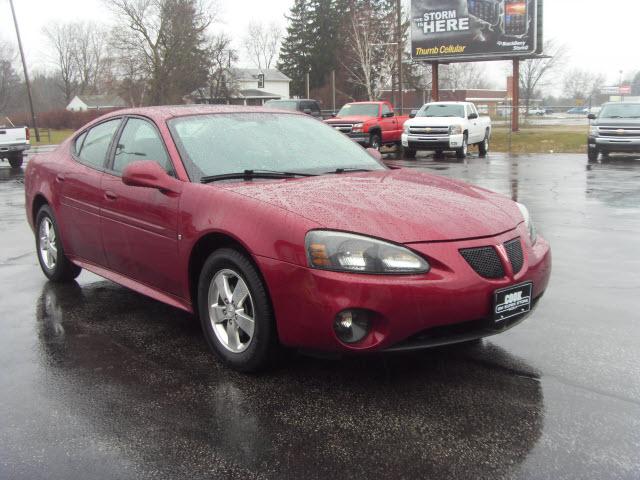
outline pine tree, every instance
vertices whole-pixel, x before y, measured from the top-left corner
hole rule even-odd
[[[291,78],[290,93],[293,96],[305,96],[305,75],[310,69],[311,65],[312,35],[310,22],[311,22],[311,0],[295,0],[294,4],[287,18],[289,22],[286,35],[282,43],[278,64],[278,69]]]

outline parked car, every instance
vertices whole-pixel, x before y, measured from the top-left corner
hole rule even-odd
[[[301,112],[318,118],[322,117],[320,105],[317,100],[307,99],[289,99],[285,100],[269,100],[263,105],[268,108]]]
[[[163,107],[125,109],[107,114],[80,129],[54,151],[31,159],[25,171],[26,215],[35,235],[37,256],[44,275],[52,281],[72,281],[83,268],[160,301],[198,315],[206,339],[213,352],[226,363],[244,372],[263,368],[276,357],[281,346],[311,350],[353,353],[414,349],[473,340],[510,329],[528,315],[546,290],[552,265],[549,244],[537,234],[526,207],[496,193],[442,177],[408,169],[390,169],[381,162],[379,151],[364,149],[326,125],[300,113],[288,113],[256,107],[202,106]]]
[[[23,163],[24,153],[30,149],[30,132],[28,127],[16,127],[7,119],[6,123],[0,124],[0,159],[7,159],[12,168],[20,168]]]
[[[434,102],[425,104],[420,110],[412,112],[412,118],[404,124],[404,130],[402,137],[403,155],[408,158],[414,158],[417,150],[425,150],[434,151],[439,154],[446,150],[454,150],[458,158],[464,158],[468,151],[468,145],[477,143],[481,157],[486,155],[489,149],[489,142],[491,135],[491,121],[489,117],[479,116],[475,105],[470,102]]]
[[[589,109],[585,107],[575,107],[570,109],[569,108],[566,113],[574,115],[584,115],[588,113],[589,113]]]
[[[363,146],[378,149],[382,146],[399,146],[404,124],[408,118],[407,116],[397,116],[390,102],[383,101],[375,102],[356,102],[345,104],[338,112],[334,118],[324,121],[329,125],[336,129]]]
[[[528,112],[529,115],[542,116],[543,116],[547,113],[546,109],[542,108],[530,108]]]
[[[595,162],[602,153],[604,157],[613,152],[621,152],[640,153],[640,103],[618,103],[605,103],[598,113],[589,113],[588,118],[593,121],[590,127],[588,141],[588,159]]]

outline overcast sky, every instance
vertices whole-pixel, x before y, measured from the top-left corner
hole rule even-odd
[[[640,69],[640,54],[637,50],[640,13],[640,0],[545,0],[545,37],[557,39],[568,47],[569,51],[567,68],[577,67],[603,73],[611,85],[618,82],[620,69],[627,76]],[[48,69],[46,52],[49,47],[41,32],[43,27],[50,21],[87,20],[113,23],[113,18],[103,0],[14,0],[29,65],[36,69]],[[248,23],[253,20],[269,22],[274,21],[286,25],[285,16],[294,0],[218,0],[219,21],[212,29],[224,29],[236,40],[236,48],[241,49],[240,40]],[[0,0],[0,35],[7,40],[15,41],[8,0]],[[501,62],[490,62],[489,69],[492,81],[498,86],[504,87],[504,76],[508,66]],[[410,2],[403,0],[407,7]]]

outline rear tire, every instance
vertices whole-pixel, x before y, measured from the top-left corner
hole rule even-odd
[[[69,282],[75,279],[81,272],[81,268],[71,262],[66,256],[64,252],[58,227],[52,211],[48,205],[44,205],[40,209],[36,217],[36,247],[39,261],[42,271],[48,279],[54,282]]]
[[[588,149],[588,160],[594,162],[598,160],[599,154],[600,153],[598,148]]]
[[[21,154],[17,154],[19,155],[14,155],[9,157],[8,160],[11,167],[12,168],[20,168],[23,164],[23,155]]]
[[[200,274],[198,288],[198,311],[205,338],[212,352],[227,365],[239,372],[255,372],[268,368],[276,359],[280,350],[274,316],[265,286],[257,270],[247,257],[234,249],[224,248],[215,251],[207,258]]]
[[[407,147],[402,147],[402,155],[404,158],[411,159],[415,159],[417,151],[415,149]]]

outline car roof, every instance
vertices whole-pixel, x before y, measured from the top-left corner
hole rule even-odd
[[[130,115],[144,116],[152,119],[157,123],[162,123],[172,118],[197,115],[233,113],[276,113],[294,115],[304,115],[300,113],[292,111],[285,111],[281,109],[258,106],[211,105],[192,105],[179,105],[138,107],[116,110],[102,116],[90,123],[91,124],[97,123],[108,118]]]

